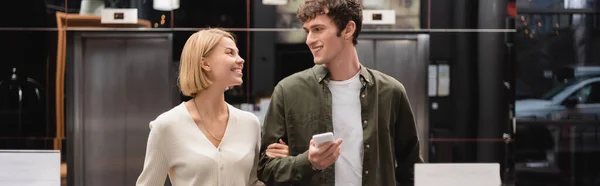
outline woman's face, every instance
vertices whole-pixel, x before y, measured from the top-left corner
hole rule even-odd
[[[204,70],[208,71],[208,76],[214,85],[219,85],[227,87],[242,85],[243,81],[243,72],[242,72],[244,61],[239,55],[239,51],[235,43],[231,38],[223,37],[220,42],[216,45],[205,59],[205,65],[203,65]]]

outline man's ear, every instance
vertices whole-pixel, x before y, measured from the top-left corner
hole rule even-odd
[[[346,40],[350,40],[353,39],[354,32],[356,31],[356,23],[354,21],[350,20],[347,24],[345,29],[344,30],[343,35]]]
[[[210,65],[204,56],[203,58],[202,56],[200,63],[202,69],[206,71],[211,71],[211,69]]]

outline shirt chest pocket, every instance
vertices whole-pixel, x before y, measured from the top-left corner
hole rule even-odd
[[[306,114],[291,114],[286,117],[287,129],[290,151],[290,155],[295,155],[303,152],[307,150],[311,139],[312,139],[312,135],[320,133],[322,127],[319,118],[317,114],[308,113]]]

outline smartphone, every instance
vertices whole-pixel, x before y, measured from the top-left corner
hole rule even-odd
[[[328,142],[334,142],[334,136],[332,132],[327,132],[325,133],[324,133],[313,135],[312,139],[313,139],[317,147],[318,147]]]

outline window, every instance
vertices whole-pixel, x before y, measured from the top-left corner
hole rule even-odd
[[[577,96],[581,98],[583,104],[593,104],[600,103],[600,82],[594,82],[592,83],[587,85],[578,90],[578,91],[574,93],[574,96]]]
[[[562,9],[560,8],[569,9],[576,9],[595,8],[597,4],[597,0],[517,0],[517,8],[524,8],[547,9]]]

